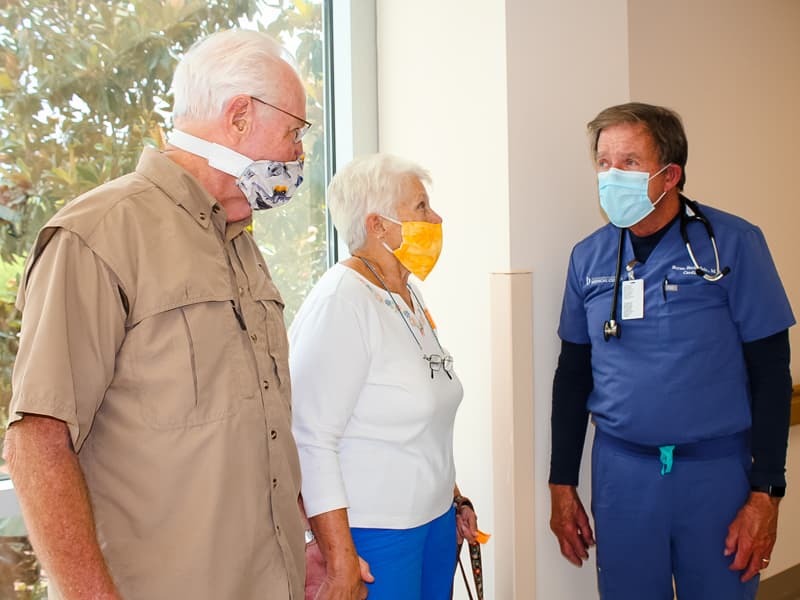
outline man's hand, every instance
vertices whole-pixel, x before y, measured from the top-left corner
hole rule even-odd
[[[746,582],[758,574],[760,570],[768,566],[777,535],[778,507],[780,498],[774,498],[762,492],[751,492],[747,501],[739,511],[728,529],[728,535],[725,541],[724,556],[732,556],[735,552],[735,557],[729,568],[736,571],[744,571],[741,577],[741,582]]]
[[[305,550],[306,571],[305,588],[305,600],[315,600],[320,589],[325,580],[326,570],[324,559],[317,543],[313,542],[306,545]]]
[[[550,525],[551,529],[558,539],[562,555],[569,561],[579,567],[588,559],[588,548],[595,544],[593,533],[586,513],[574,486],[550,484],[551,498],[551,516]]]

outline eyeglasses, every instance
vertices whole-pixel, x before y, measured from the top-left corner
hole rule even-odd
[[[299,127],[294,130],[295,136],[294,143],[297,143],[301,141],[312,125],[310,122],[274,105],[254,96],[250,96],[253,100],[270,107],[292,117],[297,120],[302,122],[303,126]]]
[[[451,355],[447,354],[443,357],[438,354],[432,354],[430,355],[423,355],[423,358],[428,362],[432,380],[434,377],[434,373],[443,370],[449,379],[452,380],[453,359]]]

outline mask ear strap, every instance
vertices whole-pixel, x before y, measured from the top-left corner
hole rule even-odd
[[[378,217],[389,221],[402,226],[402,222],[391,217],[389,217],[380,213],[376,213]],[[381,243],[385,249],[391,253],[395,253],[395,250],[389,247],[387,243],[381,239]]]
[[[168,136],[168,143],[183,150],[207,159],[209,166],[238,178],[253,161],[249,158],[227,147],[202,139],[179,130],[173,129]]]

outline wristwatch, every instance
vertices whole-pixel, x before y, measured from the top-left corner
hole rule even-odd
[[[310,544],[315,541],[315,536],[312,530],[307,528],[304,532],[305,542],[306,545]]]
[[[751,485],[750,489],[754,492],[762,492],[767,494],[771,497],[784,497],[786,488],[785,486],[763,485]]]

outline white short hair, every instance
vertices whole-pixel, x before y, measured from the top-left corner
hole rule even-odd
[[[258,97],[269,102],[277,101],[274,89],[283,72],[281,62],[288,64],[294,69],[293,59],[274,38],[264,32],[240,29],[231,29],[214,33],[194,43],[185,53],[176,68],[172,85],[174,101],[173,116],[201,120],[212,119],[220,115],[226,102],[236,95],[245,94]]]
[[[387,154],[373,154],[358,157],[336,173],[328,186],[327,201],[333,224],[351,252],[360,249],[366,242],[365,220],[368,215],[374,213],[396,218],[396,206],[410,176],[415,178],[428,187],[432,181],[429,172],[411,161]]]

